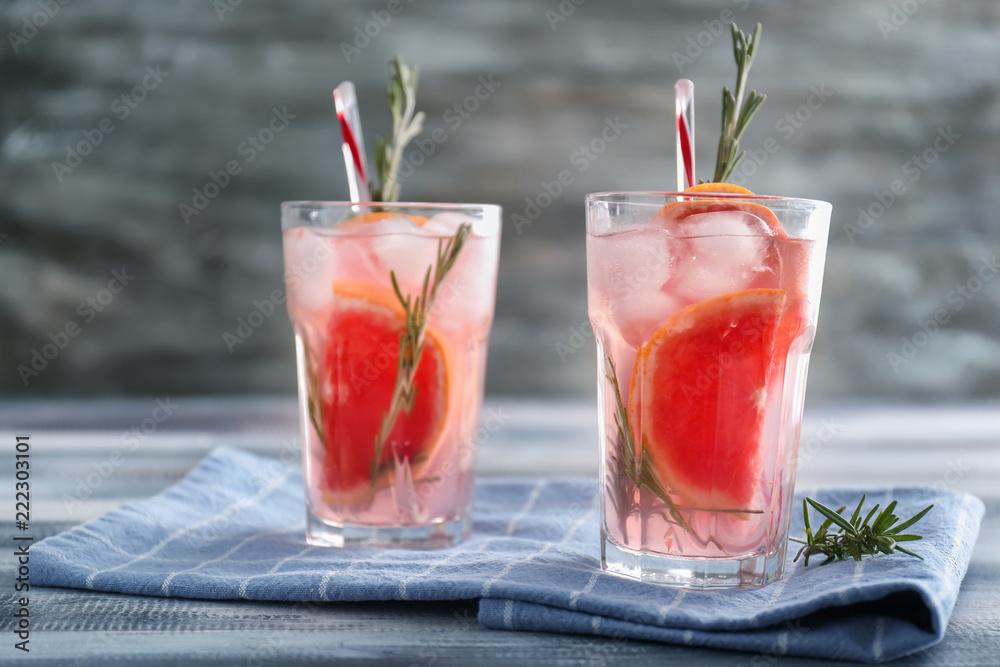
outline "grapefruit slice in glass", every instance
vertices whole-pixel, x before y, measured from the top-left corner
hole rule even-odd
[[[396,382],[401,334],[406,328],[403,311],[394,293],[389,288],[369,283],[339,281],[334,283],[334,300],[326,329],[326,340],[318,371],[322,409],[321,424],[325,449],[322,460],[322,484],[324,500],[332,504],[350,504],[369,500],[376,490],[388,486],[394,464],[412,465],[413,478],[417,479],[440,441],[448,410],[448,370],[445,346],[431,327],[426,330],[423,349],[414,377],[415,394],[411,410],[401,410],[376,464],[377,476],[373,483],[371,470],[375,454],[375,443],[383,418],[390,406]]]
[[[773,378],[783,367],[781,324],[786,295],[781,289],[749,289],[708,299],[679,310],[638,350],[630,386],[628,406],[629,419],[640,456],[649,456],[661,482],[683,500],[682,505],[705,510],[753,510],[763,464],[761,441],[764,411]]]

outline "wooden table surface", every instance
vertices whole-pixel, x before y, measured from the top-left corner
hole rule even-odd
[[[36,587],[30,591],[30,654],[15,649],[14,620],[14,456],[15,434],[31,435],[31,535],[37,540],[96,517],[130,499],[152,496],[178,480],[210,449],[223,444],[275,456],[285,448],[297,448],[295,403],[285,397],[270,399],[169,398],[172,413],[167,418],[154,400],[0,402],[0,497],[4,498],[0,542],[0,664],[104,665],[129,663],[246,666],[301,664],[396,664],[417,667],[449,665],[703,665],[842,664],[583,636],[486,630],[477,625],[475,602],[327,604],[318,611],[297,609],[293,604],[166,599]],[[936,485],[972,493],[986,501],[987,515],[944,642],[894,665],[949,667],[1000,665],[1000,409],[996,405],[938,407],[820,407],[807,410],[800,457],[799,486]],[[482,443],[478,470],[481,476],[596,476],[597,464],[596,414],[593,404],[488,401],[485,410],[499,426]]]

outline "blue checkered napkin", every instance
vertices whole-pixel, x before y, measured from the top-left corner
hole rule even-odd
[[[701,592],[669,588],[618,577],[599,569],[597,495],[593,480],[480,480],[477,485],[473,537],[458,547],[438,552],[310,547],[305,544],[301,470],[236,450],[222,449],[213,452],[182,481],[154,498],[125,505],[99,518],[33,546],[33,583],[126,593],[189,598],[316,601],[479,599],[479,620],[486,627],[593,634],[749,651],[770,655],[799,655],[875,662],[889,660],[934,644],[942,638],[978,532],[984,505],[973,496],[924,488],[866,490],[870,500],[898,499],[900,516],[914,513],[931,502],[936,508],[918,524],[926,538],[917,545],[926,561],[899,555],[807,568],[791,563],[783,580],[758,590]],[[830,506],[856,505],[860,490],[809,493]],[[802,534],[801,516],[796,516],[792,534]]]

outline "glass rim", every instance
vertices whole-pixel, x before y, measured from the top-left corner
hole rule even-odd
[[[664,197],[698,199],[712,199],[794,203],[804,204],[817,209],[830,208],[832,211],[832,204],[826,201],[813,199],[781,196],[733,193],[693,192],[661,191],[604,191],[586,194],[585,200],[587,204],[600,201],[605,201],[613,197]],[[630,202],[639,205],[647,202]]]
[[[385,208],[389,207],[400,208],[457,210],[479,209],[484,210],[494,209],[498,214],[502,209],[501,205],[485,203],[455,203],[411,202],[373,202],[369,201],[363,202],[324,200],[291,200],[280,203],[282,212],[299,208],[337,208],[350,207],[373,208]]]

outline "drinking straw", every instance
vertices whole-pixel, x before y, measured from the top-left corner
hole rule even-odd
[[[344,81],[333,90],[336,111],[340,124],[343,142],[343,150],[348,178],[351,201],[356,203],[369,201],[368,174],[366,158],[355,89],[352,82]]]
[[[677,190],[681,191],[694,185],[695,157],[693,149],[694,141],[694,85],[692,81],[687,79],[679,79],[675,85],[676,108],[677,164]]]

